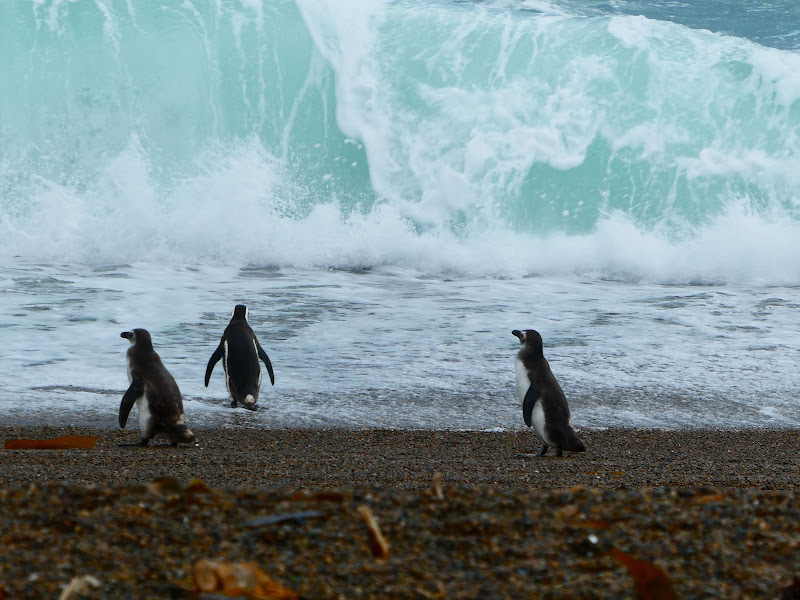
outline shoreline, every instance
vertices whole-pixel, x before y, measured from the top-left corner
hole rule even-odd
[[[138,431],[82,427],[34,427],[0,426],[0,439],[40,439],[73,434],[99,436],[95,448],[84,450],[3,450],[3,467],[0,471],[0,487],[22,486],[38,482],[66,482],[84,485],[106,483],[111,476],[117,485],[145,484],[157,477],[173,477],[184,482],[199,478],[216,487],[252,487],[319,488],[365,486],[386,486],[412,490],[425,488],[434,472],[441,472],[443,481],[468,485],[491,485],[507,488],[559,489],[580,485],[610,489],[629,487],[680,487],[706,485],[728,488],[800,490],[800,429],[708,429],[686,430],[626,429],[584,429],[579,433],[587,447],[587,453],[567,453],[557,459],[551,449],[546,457],[521,457],[539,450],[538,438],[529,430],[491,432],[481,431],[349,429],[195,429],[198,444],[171,449],[156,439],[146,448],[117,447],[117,443],[138,441]]]

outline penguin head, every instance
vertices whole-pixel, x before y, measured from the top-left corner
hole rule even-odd
[[[232,320],[245,319],[243,320],[248,321],[249,315],[249,311],[245,304],[239,304],[235,306],[232,317]]]
[[[131,344],[138,344],[152,347],[152,342],[150,334],[147,330],[141,328],[137,328],[130,331],[120,333],[120,337],[128,339]]]
[[[521,344],[524,344],[528,349],[532,350],[536,355],[543,355],[543,342],[540,334],[535,330],[529,329],[524,331],[516,330],[511,331],[513,335],[519,338]]]

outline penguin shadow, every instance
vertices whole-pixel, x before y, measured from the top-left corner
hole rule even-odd
[[[546,455],[539,452],[533,453],[520,452],[515,456],[519,459],[526,460],[530,459],[551,460],[562,460],[579,458],[570,454],[560,454]]]
[[[533,428],[542,445],[538,453],[521,453],[517,456],[524,459],[545,457],[550,445],[554,448],[556,457],[563,457],[564,451],[577,452],[586,452],[585,446],[578,436],[572,424],[567,400],[543,353],[543,342],[541,336],[536,330],[513,330],[511,334],[518,338],[523,347],[517,354],[515,364],[517,394],[522,403],[523,418],[526,425]]]
[[[170,448],[170,449],[179,447],[179,443],[175,442],[160,443],[156,444],[142,443],[141,442],[119,443],[116,445],[119,447],[137,447],[162,448]]]

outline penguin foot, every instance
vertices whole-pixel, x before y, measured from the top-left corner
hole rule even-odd
[[[134,447],[132,446],[140,447],[144,447],[148,445],[149,441],[150,440],[146,438],[142,438],[139,442],[131,443],[119,443],[118,446],[121,447]]]
[[[556,447],[556,456],[558,457],[562,457],[563,455],[563,451],[561,447]]]
[[[232,400],[230,405],[232,409],[233,408],[236,408],[238,404],[236,400]]]
[[[546,453],[549,447],[549,445],[544,443],[540,450],[536,455],[537,456],[545,456]],[[561,454],[560,455],[561,450],[559,448],[558,451],[557,455],[560,456]]]
[[[548,444],[544,444],[541,448],[538,453],[521,453],[517,456],[520,458],[533,458],[545,456],[549,446]],[[561,457],[561,449],[557,447],[557,455]]]

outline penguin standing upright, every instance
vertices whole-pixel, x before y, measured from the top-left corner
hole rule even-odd
[[[249,311],[245,305],[240,304],[235,306],[232,318],[225,330],[219,345],[209,359],[205,375],[205,386],[208,387],[211,374],[217,362],[222,358],[226,379],[226,386],[232,399],[231,407],[236,407],[238,403],[250,410],[256,410],[261,382],[261,374],[259,359],[263,361],[267,369],[272,385],[274,385],[274,373],[269,357],[260,345],[255,334],[248,322]]]
[[[572,426],[569,409],[566,398],[543,355],[543,343],[540,334],[536,330],[515,331],[511,332],[525,347],[518,352],[516,359],[516,386],[518,395],[523,403],[523,417],[528,428],[532,425],[543,445],[537,456],[544,456],[551,444],[555,447],[557,456],[562,456],[563,450],[582,452],[586,450]]]
[[[180,442],[190,443],[195,441],[195,436],[187,426],[180,391],[174,379],[161,361],[159,356],[154,350],[149,332],[144,329],[138,328],[119,334],[131,342],[127,353],[129,387],[122,399],[119,411],[119,424],[124,430],[131,407],[136,403],[138,409],[141,439],[138,443],[120,444],[122,446],[146,446],[152,438],[159,436],[167,437],[174,447]]]

